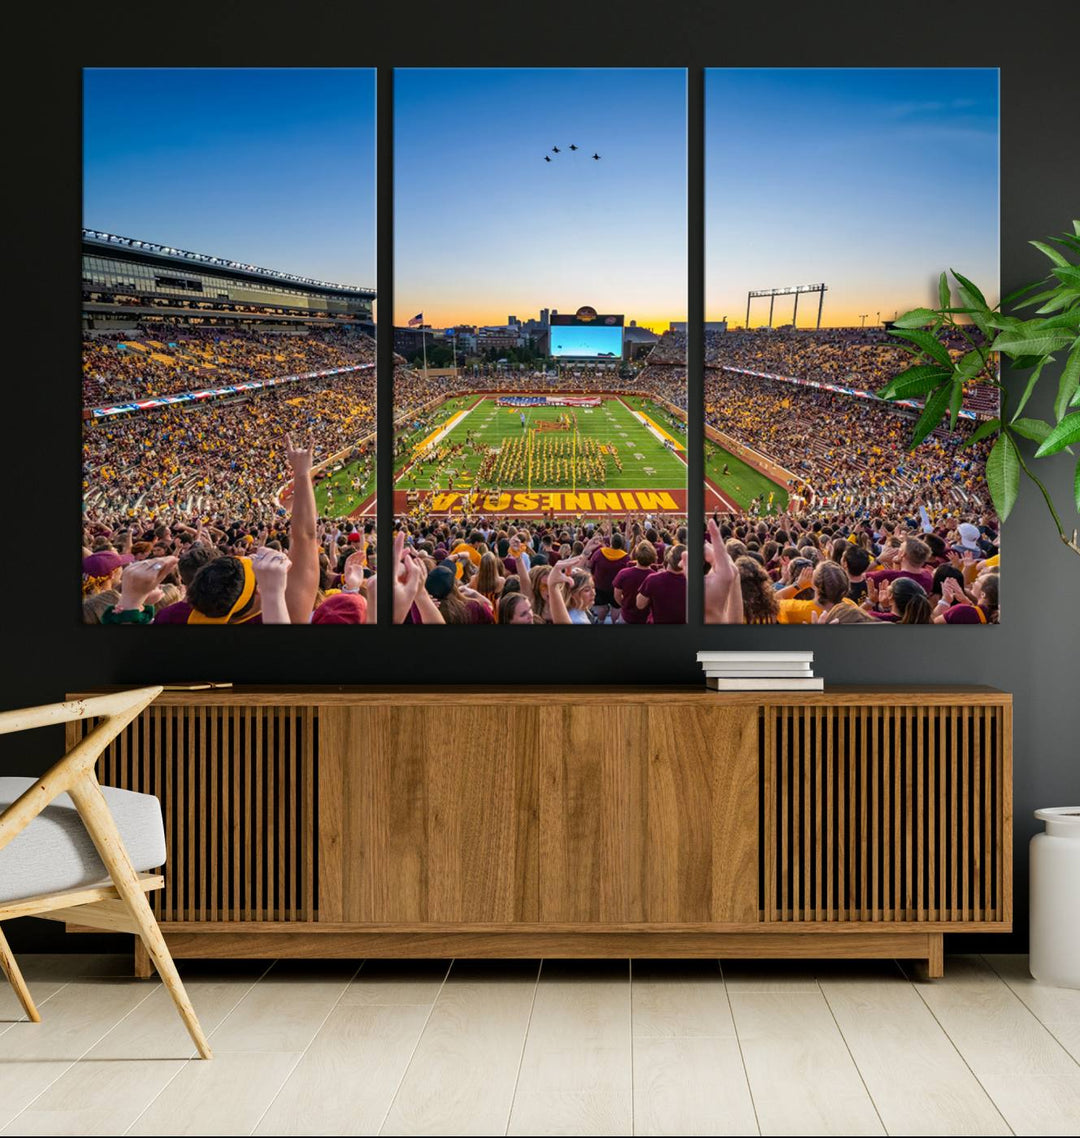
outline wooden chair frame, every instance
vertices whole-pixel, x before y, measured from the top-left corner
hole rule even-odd
[[[147,891],[162,887],[164,880],[159,874],[136,873],[96,778],[95,767],[104,750],[163,690],[157,686],[0,713],[0,734],[92,718],[102,719],[97,725],[0,815],[0,849],[7,845],[60,794],[69,793],[112,882],[0,903],[0,920],[29,915],[139,935],[202,1059],[213,1056],[146,896]],[[0,928],[0,967],[18,996],[30,1021],[40,1022],[40,1016],[6,940]]]

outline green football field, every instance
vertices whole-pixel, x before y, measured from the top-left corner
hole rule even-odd
[[[683,461],[660,443],[647,428],[632,416],[627,406],[647,415],[684,448],[686,435],[674,425],[667,411],[643,397],[606,398],[599,408],[577,408],[578,442],[589,435],[602,445],[615,444],[624,469],[620,472],[608,461],[606,482],[592,489],[684,489],[687,470]],[[458,412],[467,412],[449,431],[444,441],[461,443],[470,429],[474,440],[489,447],[500,447],[503,440],[525,436],[542,420],[552,420],[571,409],[552,407],[525,407],[526,431],[522,431],[519,408],[497,406],[494,399],[467,395],[448,399],[426,427],[409,435],[402,455],[395,462],[396,490],[430,490],[434,466],[404,470],[412,460],[414,447],[433,435]],[[774,513],[787,507],[787,491],[736,456],[709,441],[705,461],[706,479],[730,501],[745,509],[759,495],[765,503],[772,492]],[[316,498],[320,514],[348,516],[366,505],[365,513],[374,514],[376,485],[375,475],[356,492],[350,485],[358,469],[352,463],[316,485]],[[449,477],[455,477],[455,488],[468,489],[474,478],[458,474],[459,459],[449,459],[438,476],[444,489]],[[544,440],[571,439],[572,431],[533,431],[534,445],[543,445]],[[727,508],[706,485],[706,511]],[[507,481],[500,487],[506,490],[530,489],[528,475],[520,482]],[[474,475],[480,457],[471,454],[465,459]],[[539,477],[532,479],[531,489],[546,489]],[[577,483],[577,489],[589,489],[586,481]],[[331,504],[328,491],[332,486],[334,496]]]
[[[707,449],[705,463],[706,478],[728,499],[735,502],[740,508],[747,508],[755,497],[763,496],[762,513],[781,512],[788,504],[788,491],[722,447],[711,441],[706,444]],[[717,509],[725,509],[706,485],[706,512],[710,513]],[[774,495],[771,511],[767,505],[770,492]],[[723,474],[725,463],[729,473]]]
[[[539,457],[542,448],[557,445],[568,448],[572,464],[578,457],[587,438],[600,445],[616,447],[623,470],[619,471],[611,460],[606,461],[607,479],[601,484],[584,479],[576,482],[577,489],[681,489],[686,483],[686,464],[651,433],[618,398],[607,398],[596,408],[537,407],[498,407],[495,399],[470,396],[446,401],[432,425],[409,438],[408,450],[397,466],[398,471],[412,460],[412,448],[432,438],[457,412],[466,412],[439,442],[447,444],[463,443],[470,430],[473,442],[489,448],[501,448],[505,440],[524,440],[531,448],[535,457],[531,474],[527,469],[520,479],[501,480],[500,487],[505,490],[538,489],[568,485],[563,482],[544,482]],[[482,456],[471,453],[446,459],[438,473],[443,487],[452,476],[456,488],[470,488]],[[626,398],[626,402],[649,417],[660,429],[672,437],[678,447],[685,448],[685,436],[670,424],[668,413],[649,400]],[[430,490],[435,466],[430,462],[421,467],[414,465],[398,474],[396,490]],[[552,422],[561,415],[577,416],[577,431],[538,429],[542,421]],[[470,471],[469,477],[459,473],[464,461]],[[524,410],[525,428],[520,422]]]

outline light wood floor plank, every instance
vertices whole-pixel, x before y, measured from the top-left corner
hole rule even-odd
[[[821,991],[759,992],[730,988],[729,992],[738,1037],[762,1134],[802,1134],[859,1135],[884,1133],[880,1120]]]
[[[357,968],[354,962],[321,962],[288,961],[277,963],[240,1001],[209,1037],[213,1051],[245,1051],[302,1052],[311,1042],[327,1017],[345,991]]]
[[[16,1023],[0,1036],[0,1126],[6,1125],[94,1044],[109,1029],[152,993],[153,989],[137,980],[81,979],[66,985],[42,1006],[42,1023]]]
[[[185,1059],[195,1056],[195,1049],[166,988],[157,980],[136,982],[152,988],[149,997],[99,1040],[86,1055],[87,1060],[116,1059],[120,1060]],[[201,962],[184,962],[181,977],[205,1033],[211,1033],[251,991],[258,978],[266,971],[265,961],[236,961],[242,967],[212,968],[191,966],[205,964]]]
[[[948,957],[944,979],[915,983],[917,991],[984,1086],[990,1075],[1075,1075],[1078,1069],[1075,1061],[985,961],[976,956]]]
[[[29,1022],[10,984],[0,974],[0,1035],[19,1022]],[[54,995],[64,987],[66,982],[58,979],[50,980],[38,979],[31,987],[31,994],[42,1015],[46,1014],[43,1006],[50,997]]]
[[[1034,1075],[1030,1074],[994,1075],[987,1078],[987,1089],[1017,1135],[1075,1135],[1080,1132],[1080,1072],[1073,1075]]]
[[[915,986],[1011,1127],[1018,1134],[1077,1133],[1080,1129],[1080,1069],[1076,1061],[998,974],[979,956],[949,957],[944,979]],[[1029,999],[1044,999],[1029,991]]]
[[[410,1005],[430,1007],[434,1002],[450,968],[451,961],[422,959],[406,960],[375,959],[366,961],[342,997],[341,1005]]]
[[[430,1012],[426,1007],[403,1005],[336,1006],[257,1126],[256,1134],[279,1135],[328,1134],[376,1134],[386,1115]]]
[[[64,1074],[1,1132],[6,1135],[121,1135],[185,1065],[183,1060],[96,1061],[85,1059],[69,1066]]]
[[[813,960],[780,960],[770,961],[748,960],[720,961],[722,976],[729,991],[772,993],[801,993],[814,994],[819,992]]]
[[[394,1135],[444,1134],[463,1135],[505,1134],[539,973],[539,960],[456,961],[441,990],[381,1132]]]
[[[633,960],[631,966],[632,1028],[635,1037],[668,1037],[707,1036],[735,1038],[735,1031],[722,975],[717,960]]]
[[[1076,1061],[1080,1064],[1080,990],[1052,987],[1041,983],[1032,978],[1028,970],[1027,957],[1021,954],[1001,955],[986,955],[985,960]]]
[[[634,1135],[758,1135],[758,1126],[737,1039],[688,1035],[684,1036],[635,1036],[633,1044]]]
[[[891,1134],[971,1134],[984,1135],[1009,1134],[1009,1127],[911,984],[897,974],[895,978],[864,980],[821,980],[823,993],[887,1131]]]
[[[126,1132],[133,1135],[238,1135],[250,1133],[298,1061],[299,1053],[259,1051],[255,1052],[220,1051],[211,1061],[193,1060],[186,1062],[180,1072]]]
[[[632,1133],[632,1068],[629,971],[627,961],[545,961],[542,968],[510,1119],[509,1134],[582,1135],[612,1135]]]

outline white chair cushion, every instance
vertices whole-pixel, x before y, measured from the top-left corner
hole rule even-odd
[[[109,876],[69,795],[63,794],[54,799],[30,824],[0,851],[0,902],[78,888],[108,880]],[[136,871],[142,872],[164,865],[166,858],[165,838],[160,805],[156,796],[103,786],[101,790]],[[0,814],[34,784],[34,778],[0,777]]]

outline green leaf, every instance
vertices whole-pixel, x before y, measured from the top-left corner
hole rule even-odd
[[[1064,284],[1075,286],[1080,286],[1080,267],[1067,263],[1065,265],[1057,267],[1053,270],[1054,275]]]
[[[1067,308],[1075,304],[1080,297],[1080,290],[1074,289],[1055,290],[1055,296],[1036,310],[1037,314],[1041,315]]]
[[[1002,330],[1015,329],[1023,326],[1025,322],[1020,318],[1013,316],[1008,316],[999,313],[991,315],[987,322],[990,327]]]
[[[995,433],[1000,430],[1002,425],[1000,418],[993,418],[982,423],[969,437],[962,445],[963,448],[969,448],[988,436]]]
[[[992,350],[1001,352],[1012,357],[1023,355],[1046,356],[1070,343],[1073,337],[1066,332],[1058,330],[1044,330],[1041,321],[1034,320],[1025,323],[1023,327],[1010,329],[1001,333],[992,344]]]
[[[943,365],[951,370],[952,366],[952,361],[947,350],[935,336],[928,332],[916,330],[904,330],[902,331],[892,331],[893,335],[909,340],[924,352]]]
[[[926,401],[924,408],[917,422],[911,439],[909,443],[909,449],[914,450],[941,422],[948,408],[952,392],[952,382],[946,382]]]
[[[1024,303],[1016,306],[1017,311],[1028,308],[1046,301],[1052,300],[1060,296],[1061,292],[1060,284],[1053,287],[1048,288],[1041,292],[1028,298]],[[999,325],[995,323],[995,326],[1004,326],[1003,324]]]
[[[959,283],[974,299],[979,307],[985,309],[989,308],[986,299],[976,285],[953,269],[951,271],[954,277]]]
[[[1041,373],[1045,365],[1051,357],[1046,357],[1039,361],[1032,374],[1028,379],[1026,387],[1013,416],[1013,420],[1019,417],[1034,390]]]
[[[949,286],[947,273],[942,271],[939,278],[938,291],[939,289],[939,307],[942,309],[948,309],[951,304],[951,291]]]
[[[1074,219],[1073,221],[1074,233],[1076,236],[1080,236],[1080,219]]]
[[[1031,240],[1029,244],[1043,252],[1056,266],[1066,266],[1070,264],[1063,254],[1052,247],[1041,241]]]
[[[994,445],[986,462],[986,476],[990,492],[999,516],[1003,521],[1007,518],[1014,504],[1018,493],[1020,469],[1019,454],[1013,441],[1007,433],[1001,433]]]
[[[1059,422],[1065,417],[1066,411],[1076,397],[1080,388],[1080,342],[1073,347],[1069,355],[1060,377],[1058,391],[1054,406],[1055,418]]]
[[[1010,425],[1011,429],[1025,438],[1035,442],[1040,443],[1047,437],[1052,428],[1050,424],[1042,420],[1029,418],[1014,419]]]
[[[921,306],[907,312],[893,322],[893,327],[906,328],[921,328],[933,322],[938,315],[935,311]]]
[[[1009,294],[1001,301],[1002,307],[1012,304],[1028,293],[1036,289],[1045,284],[1048,277],[1038,281],[1027,284]]]
[[[964,355],[955,367],[955,375],[963,382],[970,381],[979,375],[984,369],[986,365],[983,354],[978,350],[973,350]]]
[[[1036,452],[1035,457],[1039,458],[1063,451],[1067,446],[1080,441],[1080,412],[1075,412],[1063,418],[1043,441]]]
[[[958,415],[963,399],[963,381],[957,372],[953,377],[952,386],[952,390],[950,398],[950,430],[955,432]]]
[[[937,365],[918,365],[907,369],[896,376],[875,393],[880,398],[890,400],[913,397],[924,394],[936,388],[953,373]]]
[[[1043,319],[1041,323],[1044,331],[1065,330],[1075,334],[1080,333],[1080,308]]]

